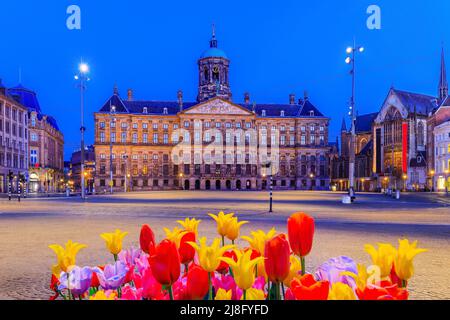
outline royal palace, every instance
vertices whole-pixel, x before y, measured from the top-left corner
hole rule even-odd
[[[126,98],[122,98],[116,86],[112,95],[95,115],[95,153],[96,165],[95,188],[98,193],[111,187],[116,190],[169,190],[174,189],[197,190],[256,190],[267,189],[271,181],[275,189],[328,190],[330,186],[329,159],[330,147],[328,141],[329,119],[313,105],[307,93],[299,100],[293,94],[289,95],[289,102],[285,104],[263,104],[250,102],[250,94],[246,93],[242,102],[233,101],[229,80],[230,58],[220,49],[214,31],[209,47],[198,60],[198,95],[195,102],[184,102],[182,90],[178,91],[176,101],[140,101],[134,99],[133,89],[129,89]]]

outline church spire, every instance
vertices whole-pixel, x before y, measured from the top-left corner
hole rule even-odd
[[[347,130],[346,126],[345,117],[342,119],[341,132],[346,132]]]
[[[446,70],[444,53],[444,49],[442,46],[441,61],[440,75],[439,86],[439,97],[440,101],[443,101],[448,95],[448,84],[446,74]]]
[[[210,41],[210,48],[216,48],[218,47],[218,43],[216,37],[215,25],[213,22],[212,27],[212,37]]]

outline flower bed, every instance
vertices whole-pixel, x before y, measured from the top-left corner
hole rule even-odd
[[[313,273],[307,273],[307,258],[312,249],[315,227],[314,219],[303,213],[295,213],[287,221],[288,234],[277,234],[275,229],[265,232],[261,230],[253,231],[242,239],[248,242],[248,247],[240,248],[234,244],[239,237],[241,226],[249,222],[238,220],[233,213],[227,214],[221,212],[217,215],[209,214],[217,223],[218,237],[209,242],[205,237],[199,238],[198,231],[199,220],[189,218],[177,222],[181,225],[172,230],[165,229],[166,238],[158,244],[151,228],[147,224],[141,228],[139,249],[122,250],[122,240],[128,233],[120,230],[102,235],[114,263],[92,267],[81,267],[76,265],[76,256],[86,245],[68,241],[64,247],[57,245],[50,246],[57,256],[57,262],[52,268],[52,277],[50,287],[54,294],[50,299],[129,300],[404,300],[409,298],[407,286],[414,273],[413,260],[416,255],[427,250],[417,248],[417,242],[410,243],[407,239],[400,240],[397,249],[390,244],[366,245],[365,250],[370,256],[373,264],[369,266],[358,264],[350,258],[342,256],[330,259],[324,263]]]

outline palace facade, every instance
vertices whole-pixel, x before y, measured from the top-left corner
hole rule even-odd
[[[268,189],[271,180],[275,189],[328,190],[330,182],[328,133],[330,120],[313,105],[307,93],[299,100],[291,93],[287,104],[256,104],[250,102],[250,95],[246,92],[242,103],[233,102],[229,79],[230,61],[225,52],[219,49],[214,32],[208,48],[198,60],[198,74],[199,80],[197,102],[184,102],[182,90],[178,91],[176,100],[171,102],[134,100],[133,90],[129,89],[126,98],[121,97],[116,86],[112,95],[95,115],[95,149],[96,165],[95,188],[97,192],[108,191],[111,184],[115,190],[164,190],[177,189],[200,190],[255,190]]]

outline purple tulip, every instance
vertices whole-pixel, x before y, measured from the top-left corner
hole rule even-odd
[[[93,271],[90,267],[81,268],[77,266],[74,266],[69,273],[62,272],[60,277],[60,281],[59,290],[70,289],[73,296],[77,297],[82,295],[90,288]]]
[[[137,249],[133,247],[131,247],[131,248],[127,250],[123,250],[119,253],[118,257],[120,261],[124,263],[128,266],[135,266],[136,264],[136,260],[140,258],[141,254],[142,253],[140,249]]]
[[[128,266],[121,261],[117,261],[114,265],[106,265],[103,271],[97,267],[93,269],[96,273],[98,277],[101,287],[105,290],[115,290],[120,287],[123,283],[129,270]]]
[[[341,256],[336,258],[332,258],[327,261],[318,268],[315,274],[316,279],[319,281],[329,281],[330,285],[341,282],[348,285],[354,289],[356,285],[354,279],[341,273],[346,272],[351,272],[357,274],[357,267],[355,262],[350,258],[345,256]]]

